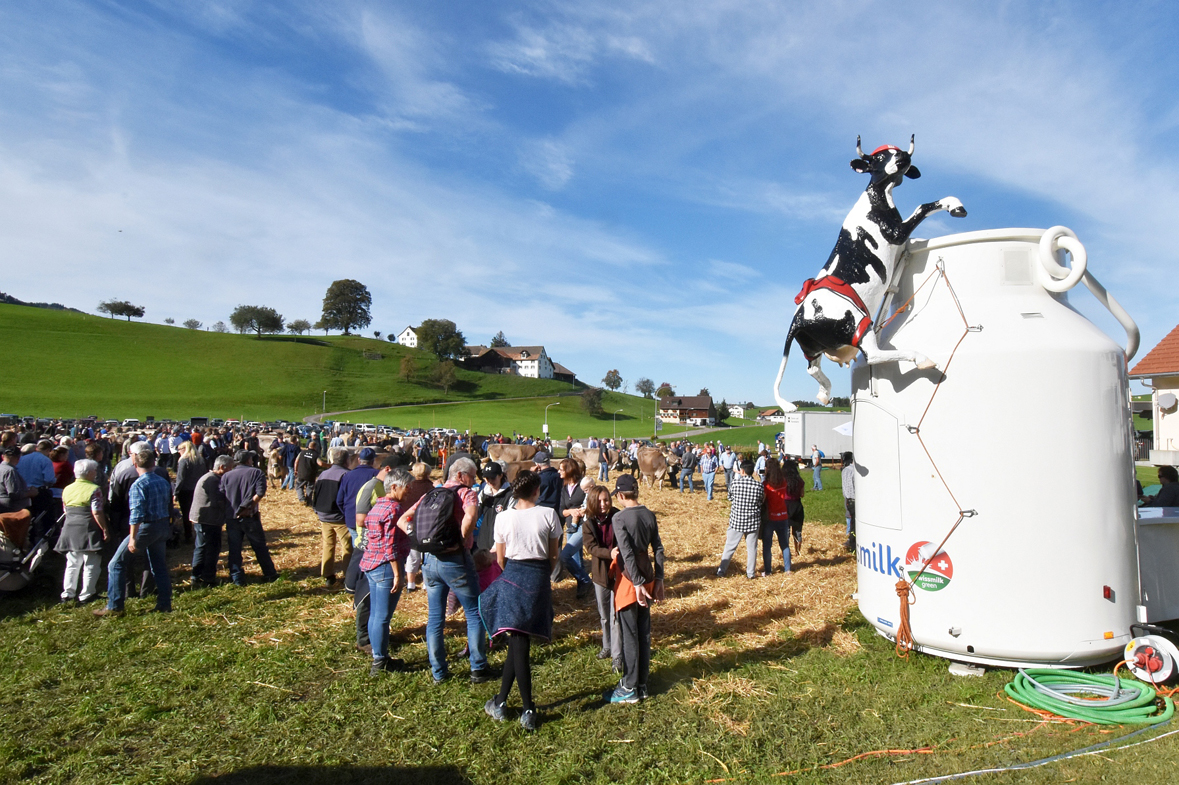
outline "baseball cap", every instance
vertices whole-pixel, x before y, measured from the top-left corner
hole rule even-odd
[[[482,469],[483,478],[488,479],[503,475],[503,469],[499,463],[492,461]]]
[[[638,489],[636,481],[634,477],[628,474],[623,474],[617,478],[615,487],[614,494],[621,492],[634,492]]]
[[[242,464],[246,459],[249,454],[249,451],[243,450],[239,450],[234,454],[233,459],[236,464]]]
[[[542,450],[537,452],[534,456],[533,461],[534,464],[543,464],[549,462],[549,454]]]
[[[372,448],[366,447],[359,451],[358,456],[359,460],[364,461],[371,461],[375,459],[376,453]]]

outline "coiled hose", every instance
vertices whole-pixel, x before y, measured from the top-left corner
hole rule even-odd
[[[1113,675],[1046,669],[1020,669],[1016,677],[1003,688],[1006,694],[1019,703],[1063,717],[1099,724],[1155,724],[1171,719],[1175,710],[1171,697],[1163,697],[1163,713],[1156,713],[1157,690],[1142,682],[1121,680]]]

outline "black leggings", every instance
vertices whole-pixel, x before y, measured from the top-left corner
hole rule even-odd
[[[520,692],[524,711],[533,710],[530,658],[531,637],[526,633],[513,631],[509,633],[507,656],[502,673],[501,689],[496,699],[499,704],[505,704],[514,680]]]

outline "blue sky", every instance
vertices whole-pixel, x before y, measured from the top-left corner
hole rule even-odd
[[[114,296],[143,304],[149,321],[224,320],[238,303],[271,305],[289,318],[317,319],[326,285],[342,276],[360,279],[373,292],[373,328],[392,332],[430,317],[454,319],[472,342],[485,342],[499,329],[515,344],[544,343],[555,358],[592,383],[614,367],[630,382],[644,375],[689,394],[706,385],[717,397],[768,403],[795,292],[820,267],[865,182],[848,167],[857,133],[872,147],[916,137],[921,178],[896,191],[902,212],[947,194],[961,198],[971,214],[960,221],[941,214],[923,224],[921,236],[1012,226],[1069,225],[1088,246],[1091,268],[1138,320],[1146,351],[1179,321],[1175,292],[1179,199],[1176,16],[1170,3],[809,3],[765,2],[271,3],[225,0],[201,3],[101,2],[3,3],[0,16],[0,288],[22,299],[52,299],[87,310]],[[816,389],[796,352],[783,387],[786,398],[813,398]],[[1079,289],[1072,301],[1121,342],[1120,329]],[[838,395],[848,391],[848,373],[828,366]]]

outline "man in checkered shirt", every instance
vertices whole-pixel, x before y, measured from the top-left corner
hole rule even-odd
[[[765,499],[763,485],[753,477],[754,465],[751,461],[745,460],[740,464],[739,473],[734,479],[728,494],[731,506],[730,517],[725,546],[717,576],[722,577],[726,574],[731,559],[743,537],[746,541],[747,556],[746,563],[746,574],[749,579],[756,578],[755,567],[758,538]]]

